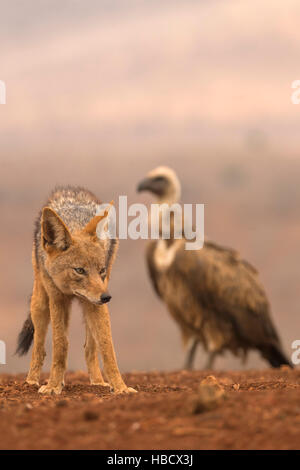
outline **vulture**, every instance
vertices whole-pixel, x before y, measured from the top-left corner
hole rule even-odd
[[[227,351],[244,360],[249,350],[257,350],[272,367],[279,367],[285,364],[292,367],[282,348],[278,334],[272,320],[269,303],[262,285],[259,279],[257,270],[248,262],[242,259],[236,250],[223,247],[211,241],[205,241],[202,249],[192,250],[185,250],[185,235],[163,239],[160,227],[157,239],[148,241],[146,257],[149,275],[156,293],[165,304],[171,316],[180,328],[184,345],[189,345],[185,364],[185,368],[192,369],[198,344],[201,343],[208,356],[206,368],[212,369],[215,358]],[[170,168],[161,166],[151,171],[138,185],[137,192],[148,191],[156,197],[162,216],[165,208],[180,201],[181,185],[175,172]]]

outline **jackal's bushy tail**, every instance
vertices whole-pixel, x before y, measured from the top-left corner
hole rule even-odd
[[[28,351],[32,343],[33,339],[34,331],[34,327],[32,322],[30,312],[29,314],[23,325],[21,332],[20,332],[18,337],[16,353],[20,356],[25,355]]]

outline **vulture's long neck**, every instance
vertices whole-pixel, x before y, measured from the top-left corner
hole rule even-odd
[[[173,244],[174,240],[174,214],[172,210],[171,214],[171,218],[170,220],[169,208],[173,205],[176,212],[176,206],[180,197],[180,190],[176,190],[176,187],[171,187],[167,193],[158,198],[156,203],[159,207],[159,213],[153,216],[150,212],[149,217],[149,222],[152,228],[155,228],[156,232],[158,229],[161,239],[162,237],[162,233],[163,225],[162,221],[169,221],[171,225],[170,230],[170,239],[165,239],[163,244],[167,247]]]
[[[181,239],[175,241],[172,235],[169,240],[160,238],[156,246],[154,253],[154,263],[158,271],[162,272],[169,268],[175,259],[176,253],[180,246],[182,241]],[[160,225],[160,235],[161,233],[161,224],[166,212],[168,212],[168,206],[172,206],[173,204],[177,204],[180,198],[180,188],[175,185],[168,189],[167,193],[158,198],[157,203],[159,204],[160,208],[159,220],[151,221],[151,214],[150,217],[150,223],[153,224],[154,223]],[[171,227],[171,234],[173,230]]]

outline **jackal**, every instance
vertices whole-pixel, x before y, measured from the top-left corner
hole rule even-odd
[[[107,223],[108,209],[101,215],[97,215],[101,202],[90,192],[82,188],[62,187],[54,190],[40,214],[36,223],[34,238],[32,258],[34,273],[34,282],[29,315],[19,335],[17,353],[21,356],[28,351],[33,339],[33,350],[30,368],[26,383],[39,385],[40,374],[45,356],[44,343],[50,319],[52,326],[52,364],[48,383],[39,388],[39,392],[45,394],[61,394],[67,362],[68,339],[67,334],[70,305],[73,299],[77,298],[82,305],[86,328],[85,356],[91,384],[110,386],[114,393],[135,392],[135,390],[126,386],[119,371],[112,340],[109,313],[107,305],[111,298],[108,292],[108,283],[118,247],[118,240],[101,236],[99,230],[105,230],[104,224]],[[104,382],[100,369],[98,358],[98,348],[102,356],[105,377],[109,383]]]

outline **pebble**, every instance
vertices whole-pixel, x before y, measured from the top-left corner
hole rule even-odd
[[[96,412],[92,410],[86,410],[83,415],[83,416],[86,421],[90,421],[97,420],[99,417],[99,413]]]
[[[139,430],[141,426],[139,422],[134,422],[131,426],[131,430],[134,431],[138,430],[138,428]]]
[[[30,403],[26,403],[24,407],[25,410],[28,411],[29,411],[33,409],[33,407]]]
[[[57,401],[56,404],[57,407],[66,407],[68,405],[68,401],[64,399]]]
[[[219,406],[225,397],[225,391],[214,376],[209,376],[202,380],[199,386],[198,391],[191,396],[187,401],[187,412],[193,414],[197,414],[206,411],[212,410]]]

